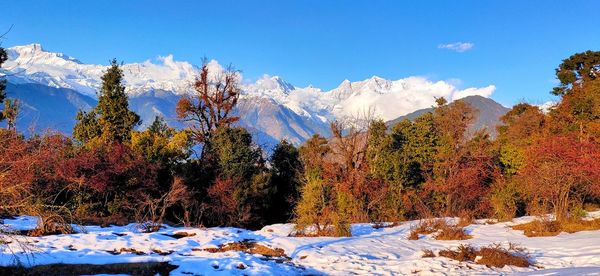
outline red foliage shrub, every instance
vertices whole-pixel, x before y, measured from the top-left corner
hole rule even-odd
[[[207,193],[208,201],[203,204],[204,208],[209,212],[211,217],[218,218],[220,222],[230,225],[235,224],[235,216],[237,209],[238,203],[235,196],[236,180],[228,178],[224,179],[219,177],[218,176],[213,185],[208,188]]]
[[[122,214],[126,217],[132,217],[134,209],[149,197],[157,196],[158,188],[156,177],[158,166],[147,161],[141,155],[137,154],[126,145],[119,143],[91,149],[82,149],[72,158],[65,160],[62,169],[63,175],[77,185],[70,186],[72,192],[85,201],[100,203],[105,202],[92,211],[93,215],[105,216],[109,215]],[[81,200],[78,204],[85,204]]]
[[[600,147],[594,143],[580,140],[573,136],[550,136],[529,148],[526,153],[526,159],[524,167],[519,174],[520,180],[526,187],[530,195],[535,199],[550,204],[559,220],[567,218],[570,205],[576,196],[600,196]]]

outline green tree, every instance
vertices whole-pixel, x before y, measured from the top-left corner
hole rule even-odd
[[[234,199],[233,210],[226,211],[234,218],[228,218],[224,221],[235,221],[236,225],[246,227],[255,228],[265,224],[267,212],[270,206],[274,190],[270,183],[270,176],[267,172],[261,149],[252,143],[252,137],[245,128],[237,127],[222,127],[215,131],[208,142],[211,146],[205,153],[214,164],[215,175],[217,180],[226,180],[232,183],[230,189]],[[219,198],[224,195],[213,193]],[[225,199],[217,199],[222,203]]]
[[[546,115],[537,107],[525,103],[521,103],[514,106],[511,110],[501,117],[503,125],[498,127],[498,132],[497,143],[499,147],[499,159],[502,170],[505,176],[509,177],[516,174],[520,169],[524,163],[524,152],[526,148],[540,138],[546,124]]]
[[[597,79],[600,74],[600,51],[591,51],[589,50],[582,53],[577,53],[564,60],[563,61],[556,70],[556,76],[560,82],[559,86],[555,87],[552,92],[555,95],[563,96],[569,93],[574,85]]]
[[[100,137],[105,142],[117,141],[118,142],[128,142],[131,137],[131,133],[134,127],[140,123],[140,119],[138,115],[129,109],[128,99],[123,83],[123,72],[116,60],[117,59],[113,59],[110,66],[107,71],[101,78],[102,82],[102,86],[99,92],[98,104],[92,111],[88,112],[80,111],[77,115],[77,122],[74,128],[74,136],[78,141],[87,142]]]
[[[369,129],[367,153],[367,157],[369,164],[370,175],[376,178],[379,178],[388,183],[394,181],[394,158],[396,155],[396,151],[393,147],[393,141],[391,136],[386,133],[387,129],[385,123],[381,120],[376,120],[370,124]]]
[[[211,146],[210,154],[215,157],[219,176],[226,178],[238,178],[244,180],[251,179],[252,176],[258,173],[264,162],[262,159],[262,153],[260,149],[253,144],[251,135],[246,129],[239,127],[230,128],[226,127],[217,129],[210,141]]]
[[[295,146],[285,140],[281,140],[275,147],[271,156],[270,162],[272,167],[272,184],[275,191],[272,206],[271,216],[274,222],[286,222],[292,217],[294,208],[299,197],[300,177],[302,170],[302,163],[300,162],[299,151]]]
[[[295,216],[294,221],[296,224],[296,230],[301,233],[309,232],[311,226],[316,227],[316,234],[326,234],[327,226],[331,224],[330,214],[332,210],[333,200],[331,195],[332,185],[325,180],[324,176],[326,155],[330,153],[331,149],[326,139],[318,135],[314,135],[301,146],[299,150],[301,160],[304,168],[301,180],[302,184],[300,192],[301,196],[294,210]]]
[[[171,167],[176,164],[182,162],[189,157],[191,146],[191,139],[188,131],[177,131],[167,125],[162,117],[157,116],[149,128],[143,131],[136,131],[132,132],[131,145],[132,149],[144,155],[148,161],[161,164],[166,167]]]

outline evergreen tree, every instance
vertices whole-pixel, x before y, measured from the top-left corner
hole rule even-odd
[[[271,217],[274,222],[286,222],[291,218],[294,207],[299,197],[299,191],[300,181],[299,176],[302,169],[302,163],[300,162],[298,149],[284,139],[276,145],[271,157],[272,175],[272,185],[275,190],[273,199]]]
[[[385,124],[381,119],[370,123],[369,129],[367,153],[367,157],[369,164],[369,168],[371,176],[381,179],[388,183],[393,181],[394,164],[395,151],[392,145],[392,137],[386,133],[387,129]]]
[[[230,210],[226,213],[232,214],[233,218],[224,218],[224,221],[234,221],[238,226],[254,228],[263,225],[266,221],[267,211],[272,200],[273,189],[270,184],[270,176],[267,172],[260,148],[253,144],[251,135],[246,129],[239,127],[231,128],[227,127],[223,127],[216,130],[208,142],[212,146],[204,152],[211,157],[207,158],[216,164],[215,172],[216,180],[230,181],[233,183],[232,192],[235,203],[234,210]]]
[[[102,77],[102,86],[99,92],[99,99],[98,104],[95,109],[87,113],[80,111],[77,115],[77,123],[74,129],[75,138],[83,142],[87,142],[100,136],[103,140],[108,142],[112,141],[121,142],[129,141],[134,127],[140,123],[140,119],[138,115],[129,109],[128,102],[128,98],[125,92],[125,87],[122,83],[123,79],[123,73],[116,59],[112,59],[111,65],[107,71]]]
[[[74,138],[84,143],[90,142],[93,139],[100,137],[102,134],[102,129],[98,121],[97,114],[95,110],[91,110],[88,112],[81,110],[77,112],[76,119],[76,123],[73,130],[73,134]]]
[[[555,95],[564,96],[570,92],[574,85],[584,83],[588,81],[594,80],[600,76],[600,51],[591,51],[587,51],[582,53],[578,53],[571,56],[563,61],[556,70],[557,79],[560,81],[560,85],[554,88],[552,92]]]

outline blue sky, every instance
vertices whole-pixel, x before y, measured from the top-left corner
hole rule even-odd
[[[313,85],[326,90],[336,87],[345,79],[362,80],[375,75],[390,79],[397,79],[410,76],[423,76],[433,80],[453,80],[461,88],[494,85],[498,88],[492,97],[507,106],[523,100],[539,103],[552,99],[549,92],[554,85],[554,69],[563,59],[576,52],[587,50],[600,50],[600,31],[597,14],[600,9],[600,1],[333,1],[144,1],[138,0],[66,1],[3,0],[0,31],[15,25],[3,42],[4,47],[40,42],[46,50],[63,52],[84,62],[106,64],[113,56],[125,62],[138,62],[173,53],[175,58],[198,64],[204,56],[235,65],[248,78],[258,78],[263,74],[278,75],[297,86]],[[470,43],[473,47],[461,52],[439,47],[456,42]]]

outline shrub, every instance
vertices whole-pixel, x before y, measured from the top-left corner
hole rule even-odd
[[[490,202],[494,211],[494,216],[501,221],[508,221],[514,218],[517,214],[522,213],[524,202],[523,202],[521,190],[514,181],[506,181],[502,178],[499,178],[492,186]]]
[[[435,257],[435,253],[432,250],[426,249],[424,250],[423,251],[422,258],[431,258]]]
[[[434,238],[437,240],[464,240],[469,239],[472,237],[465,233],[463,228],[455,225],[448,224],[446,220],[442,219],[428,219],[426,220],[422,220],[415,226],[411,230],[408,237],[409,240],[418,240],[420,234],[429,234],[436,233]]]
[[[515,248],[511,245],[512,253],[509,248],[509,250],[503,248],[498,244],[480,248],[477,253],[480,258],[476,259],[476,263],[488,266],[489,267],[497,267],[501,268],[507,265],[521,267],[529,267],[531,264],[528,259],[524,254],[523,249],[519,248]]]
[[[540,219],[525,223],[512,226],[513,230],[519,230],[524,231],[524,236],[533,237],[556,236],[562,232],[573,233],[581,231],[585,231],[600,230],[600,219],[589,220],[579,219],[575,219],[559,221],[544,219]]]
[[[464,240],[472,238],[472,236],[465,233],[464,228],[452,225],[446,225],[441,228],[439,232],[435,237],[436,240]]]
[[[455,249],[446,249],[439,251],[439,256],[456,260],[460,262],[473,262],[491,267],[497,267],[501,268],[507,265],[521,267],[527,267],[531,266],[524,248],[521,248],[510,243],[508,249],[503,248],[500,244],[495,244],[479,248],[481,249],[476,249],[469,245],[462,244]],[[425,255],[424,253],[423,257],[433,257],[430,255]]]
[[[474,261],[476,257],[477,252],[474,248],[469,245],[462,244],[461,243],[456,250],[447,249],[439,251],[439,256],[440,256],[456,260],[460,262],[469,261]]]
[[[543,202],[547,202],[553,210],[557,220],[564,220],[569,218],[568,210],[574,202],[582,202],[584,196],[600,196],[600,147],[596,144],[582,140],[572,136],[550,136],[529,148],[525,164],[518,176],[522,182],[526,183],[526,187],[531,197]]]

